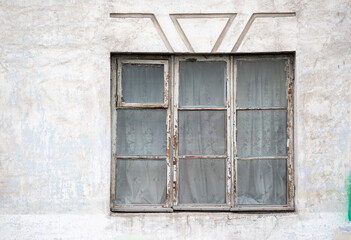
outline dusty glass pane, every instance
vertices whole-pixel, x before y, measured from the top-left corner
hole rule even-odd
[[[237,111],[237,153],[238,157],[270,156],[287,156],[287,110],[261,110],[259,111]]]
[[[287,204],[287,167],[285,159],[277,159],[275,160],[238,160],[237,167],[238,203],[240,205],[250,204],[257,205],[255,204],[270,205],[282,205]]]
[[[123,101],[127,103],[164,103],[164,65],[160,64],[155,64],[149,65],[123,64],[122,69],[122,91]]]
[[[225,197],[225,159],[180,159],[179,166],[179,203],[182,204],[192,203],[209,204],[223,204],[226,202]]]
[[[225,107],[225,89],[226,67],[226,62],[180,62],[179,70],[180,78],[180,86],[179,103],[180,107],[196,107],[200,106],[207,107]]]
[[[117,110],[117,155],[123,156],[140,155],[166,155],[167,146],[166,133],[167,135],[166,116],[166,110],[150,109],[146,110]]]
[[[117,160],[116,177],[116,204],[164,204],[166,201],[166,182],[167,168],[165,160],[148,160],[144,159],[136,160],[128,159],[130,160]]]
[[[286,86],[286,75],[285,66],[286,60],[272,61],[265,60],[253,61],[237,61],[237,107],[287,107]]]
[[[179,155],[224,155],[226,152],[226,111],[179,111]]]

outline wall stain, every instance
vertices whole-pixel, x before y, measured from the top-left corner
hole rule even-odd
[[[349,200],[348,209],[348,220],[351,221],[351,171],[349,174],[348,189],[348,202]]]

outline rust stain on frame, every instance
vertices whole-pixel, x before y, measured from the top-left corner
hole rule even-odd
[[[294,82],[293,84],[294,78],[294,70],[292,57],[290,57],[287,61],[287,87],[288,109],[288,119],[287,126],[288,124],[287,133],[287,137],[288,141],[287,145],[288,155],[287,164],[288,186],[288,206],[293,208],[294,204],[294,169],[293,158],[294,152],[293,148],[294,144],[293,135],[294,113],[293,108],[293,98]]]
[[[172,189],[171,182],[171,178],[172,174],[171,167],[171,127],[172,120],[171,122],[172,117],[171,116],[170,109],[168,109],[168,115],[167,134],[167,185],[166,202],[166,206],[168,207],[170,206],[171,198],[171,187]]]
[[[168,91],[169,87],[168,89],[169,83],[168,85],[170,77],[170,76],[171,75],[167,74],[165,79],[164,88],[164,103],[168,108],[168,104],[169,96]]]

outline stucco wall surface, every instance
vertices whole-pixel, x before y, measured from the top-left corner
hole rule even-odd
[[[249,1],[227,0],[192,0],[182,1],[160,0],[149,1],[137,0],[11,0],[0,0],[0,235],[0,239],[245,239],[351,239],[351,224],[348,219],[348,179],[351,169],[351,107],[351,1],[304,0],[255,0]],[[295,88],[295,145],[296,211],[289,213],[192,213],[146,214],[109,214],[110,176],[110,52],[170,52],[150,18],[110,18],[110,13],[154,13],[174,52],[189,52],[168,14],[180,13],[237,13],[235,18],[217,51],[229,53],[238,42],[236,52],[263,52],[296,51]],[[218,19],[184,19],[180,21],[195,52],[210,52],[225,21]],[[296,16],[256,19],[242,40],[237,41],[252,14],[260,12],[272,13],[295,12]]]

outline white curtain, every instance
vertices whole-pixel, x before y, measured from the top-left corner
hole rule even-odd
[[[164,204],[166,201],[166,187],[167,169],[165,160],[158,160],[143,159],[139,160],[117,160],[116,200],[117,204]]]
[[[245,204],[255,204],[278,205],[282,205],[287,203],[287,190],[286,192],[287,182],[286,176],[287,170],[286,159],[275,159],[273,160],[238,160],[237,166],[238,182],[238,204],[244,205]]]
[[[225,195],[225,159],[181,159],[179,165],[179,203],[184,204],[188,203],[211,204],[224,204],[226,200]]]
[[[275,61],[264,61],[238,61],[237,70],[237,88],[236,95],[238,107],[287,107],[286,88],[286,81],[285,60]]]
[[[117,155],[123,156],[142,155],[149,155],[153,156],[160,155],[166,155],[167,149],[167,141],[166,110],[146,109],[141,110],[118,110],[117,115]]]
[[[262,110],[258,111],[237,111],[237,153],[238,157],[274,156],[283,156],[287,155],[287,110]]]
[[[179,155],[200,155],[204,156],[213,155],[226,155],[226,111],[211,111],[207,110],[197,111],[187,111],[181,110],[179,114]],[[184,204],[224,204],[226,200],[225,197],[225,159],[180,159],[179,166],[179,203]],[[225,86],[226,70],[226,62],[180,62],[180,88],[179,101],[180,107],[224,107],[226,99],[226,90]]]
[[[179,111],[179,155],[226,155],[226,111]]]
[[[117,155],[122,156],[142,155],[147,156],[165,156],[167,152],[167,139],[166,135],[167,131],[166,122],[166,110],[146,109],[142,110],[118,110],[117,117]],[[116,183],[116,198],[117,204],[164,204],[166,197],[166,187],[167,169],[165,160],[136,159],[129,159],[127,160],[117,160]]]
[[[164,66],[155,64],[151,65],[140,65],[124,64],[122,70],[122,90],[123,100],[127,103],[164,103]]]
[[[261,110],[251,111],[237,111],[237,157],[283,156],[287,155],[287,110]],[[262,60],[260,61],[238,61],[237,70],[237,107],[287,107],[285,60],[276,61]],[[276,159],[272,160],[238,160],[237,164],[238,204],[255,204],[278,205],[286,204],[287,198],[286,186],[287,186],[287,168],[285,159]]]
[[[226,62],[180,62],[179,72],[180,76],[179,97],[179,103],[180,107],[224,107],[226,94],[225,95]]]
[[[287,156],[287,110],[261,110],[259,111],[237,111],[237,148],[239,157],[282,156]],[[287,107],[286,92],[286,77],[284,61],[243,61],[238,64],[237,101],[238,107]],[[166,155],[166,110],[118,110],[117,137],[117,154],[122,155]],[[286,159],[275,159],[273,160],[239,160],[237,164],[238,182],[238,204],[286,204]],[[122,204],[133,203],[161,203],[165,202],[166,180],[166,165],[164,160],[119,160],[117,164],[117,202]],[[179,114],[179,155],[226,155],[226,111],[187,111],[181,110]],[[179,173],[179,203],[219,204],[225,203],[225,159],[181,159]],[[180,107],[203,107],[224,106],[225,100],[225,72],[226,64],[222,62],[188,62],[180,64]],[[147,95],[155,94],[140,82],[129,88],[136,92],[130,94],[135,101],[157,101],[151,96],[139,98],[133,94],[138,95],[147,89]],[[161,97],[156,100],[160,101]]]

